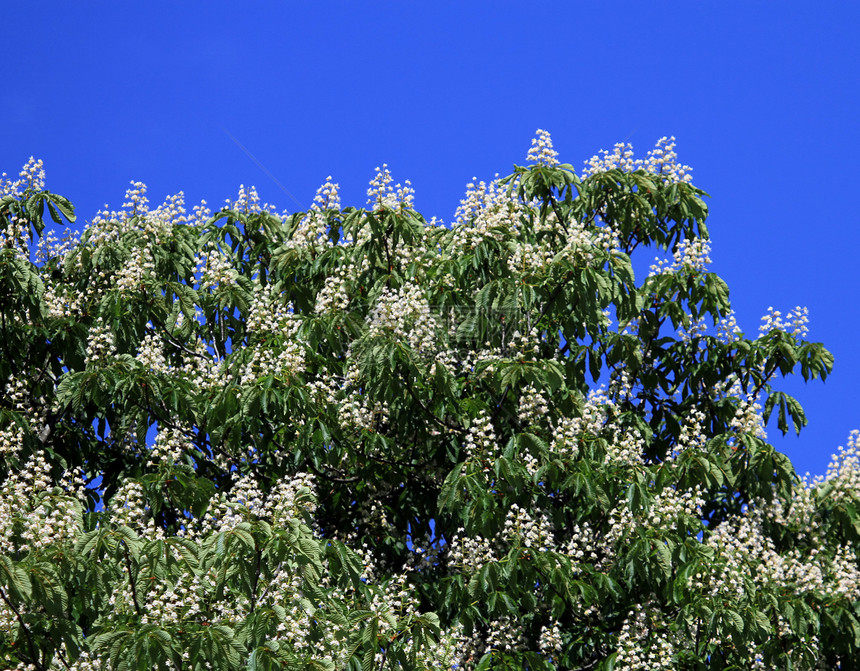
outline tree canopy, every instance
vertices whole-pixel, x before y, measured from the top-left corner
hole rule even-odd
[[[734,319],[726,283],[710,270],[706,197],[665,137],[641,160],[624,144],[591,159],[582,172],[558,160],[548,133],[539,130],[524,165],[505,178],[469,184],[452,222],[429,221],[415,210],[412,186],[378,167],[363,208],[341,206],[336,183],[325,181],[308,212],[278,214],[249,188],[214,214],[204,203],[187,210],[182,193],[150,208],[144,184],[133,183],[120,210],[98,212],[78,236],[58,231],[76,216],[69,200],[45,189],[42,162],[31,161],[16,180],[0,180],[0,644],[1,664],[20,669],[585,669],[847,669],[860,657],[860,447],[855,433],[823,479],[800,480],[788,459],[768,443],[765,426],[773,413],[780,431],[801,430],[807,421],[797,400],[774,387],[783,375],[826,379],[834,361],[821,343],[808,342],[805,310],[769,311],[755,336],[742,331]]]

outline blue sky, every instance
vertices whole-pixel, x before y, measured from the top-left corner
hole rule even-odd
[[[753,334],[769,305],[786,312],[797,304],[810,308],[811,339],[825,342],[836,358],[835,371],[825,384],[788,381],[782,388],[800,398],[811,423],[798,438],[769,429],[771,440],[792,458],[799,472],[824,473],[831,454],[860,423],[860,279],[856,266],[860,229],[855,198],[860,184],[860,74],[860,4],[851,2],[420,2],[33,2],[4,6],[4,85],[0,90],[0,172],[15,173],[31,154],[45,161],[49,188],[72,199],[83,222],[106,203],[117,208],[131,179],[146,182],[153,202],[182,189],[191,205],[204,198],[215,207],[236,195],[239,184],[255,184],[264,200],[290,210],[307,208],[327,174],[339,182],[345,204],[362,205],[375,167],[388,162],[396,180],[410,179],[417,191],[417,210],[450,221],[468,180],[510,173],[513,163],[522,163],[536,128],[549,129],[561,159],[577,166],[599,150],[627,140],[643,155],[662,135],[676,135],[681,162],[694,166],[694,183],[710,193],[713,270],[727,280],[741,328]],[[287,195],[229,136],[233,135],[291,195]]]

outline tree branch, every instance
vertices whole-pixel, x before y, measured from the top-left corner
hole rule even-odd
[[[46,671],[44,664],[39,659],[38,651],[35,645],[32,634],[19,611],[7,596],[4,590],[0,587],[0,596],[6,604],[15,615],[24,633],[28,643],[28,647],[30,648],[31,662],[36,667],[38,671]]]

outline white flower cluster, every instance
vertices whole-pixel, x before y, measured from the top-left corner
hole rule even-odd
[[[549,551],[555,548],[555,541],[550,521],[545,514],[539,513],[535,519],[528,511],[513,503],[506,517],[503,533],[506,539],[515,541],[522,544],[526,548],[544,552]]]
[[[538,643],[539,649],[543,654],[550,658],[556,658],[563,651],[563,645],[558,621],[555,621],[542,627]]]
[[[109,501],[108,509],[112,520],[117,524],[127,526],[138,531],[142,531],[146,528],[149,515],[144,489],[141,484],[133,480],[129,480],[119,487]]]
[[[292,304],[284,305],[280,300],[280,296],[275,293],[271,284],[263,285],[255,283],[253,290],[253,296],[246,322],[246,328],[248,332],[258,335],[268,335],[281,333],[294,327],[297,323],[297,317],[293,311]]]
[[[79,292],[66,285],[58,283],[47,283],[42,299],[45,311],[50,319],[61,319],[74,317],[80,315],[83,303],[87,296],[85,293]]]
[[[559,153],[553,149],[550,133],[539,128],[536,132],[536,137],[532,139],[530,148],[527,155],[527,161],[545,166],[554,166],[559,164],[557,158]]]
[[[166,372],[168,368],[164,354],[164,348],[161,338],[154,333],[148,333],[141,342],[138,348],[138,352],[135,357],[146,369],[156,373],[161,373]]]
[[[385,287],[377,299],[367,318],[369,334],[374,335],[390,334],[399,340],[405,340],[412,351],[420,355],[435,356],[438,347],[437,336],[439,326],[421,287],[414,283],[407,283],[395,291]]]
[[[328,176],[324,184],[318,188],[311,208],[319,211],[334,210],[341,210],[341,201],[339,195],[339,184],[332,182],[332,177]]]
[[[346,267],[339,267],[334,274],[327,277],[322,287],[316,297],[314,311],[320,315],[328,315],[346,310],[349,305],[350,297],[347,287],[347,278],[350,274],[350,268]]]
[[[200,577],[180,574],[175,581],[164,580],[158,581],[152,581],[152,585],[146,594],[146,598],[141,619],[141,624],[155,623],[178,623],[184,620],[192,620],[201,613],[206,591],[203,586],[203,582]]]
[[[671,670],[676,668],[674,662],[675,649],[666,626],[658,621],[656,614],[646,607],[636,611],[631,611],[625,620],[618,636],[618,644],[616,662],[616,668],[625,671],[648,671]]]
[[[146,369],[156,374],[162,374],[186,380],[197,390],[211,392],[219,390],[234,380],[234,376],[224,369],[224,363],[210,353],[206,343],[202,340],[196,340],[181,353],[182,359],[177,365],[169,364],[165,355],[165,344],[155,333],[148,333],[141,342],[135,357]],[[179,318],[184,319],[181,313]]]
[[[192,452],[195,448],[185,432],[180,427],[162,427],[158,431],[146,465],[150,466],[165,462],[173,464],[181,462],[184,454]]]
[[[602,156],[596,155],[586,161],[586,168],[583,174],[583,178],[602,172],[617,169],[627,172],[642,170],[648,173],[660,176],[669,183],[687,183],[692,182],[691,167],[678,163],[674,137],[662,137],[656,144],[654,149],[649,151],[645,159],[634,159],[634,152],[631,144],[617,143],[611,153],[606,150],[601,151]]]
[[[232,530],[239,524],[246,521],[249,514],[262,515],[266,505],[266,499],[259,487],[257,482],[251,475],[239,476],[234,473],[234,484],[228,493],[221,492],[213,498],[203,518],[188,527],[187,533],[191,537],[203,537],[213,533],[219,533]]]
[[[702,507],[705,503],[701,489],[698,485],[694,490],[680,491],[673,487],[666,488],[655,497],[645,519],[650,528],[664,532],[670,532],[677,528],[679,520],[684,519],[690,521],[702,519]]]
[[[116,286],[120,291],[127,292],[136,292],[143,289],[145,278],[152,274],[155,269],[155,265],[149,248],[142,245],[138,245],[132,248],[130,256],[118,273],[116,279]]]
[[[619,233],[616,228],[604,222],[599,225],[587,225],[583,222],[572,221],[568,222],[568,229],[565,233],[565,245],[559,252],[561,258],[565,258],[579,264],[591,265],[596,259],[600,259],[599,252],[604,252],[613,254],[618,252],[620,245]]]
[[[737,392],[735,395],[738,399],[738,404],[735,414],[730,423],[730,427],[738,433],[746,433],[751,434],[763,440],[767,438],[763,417],[761,413],[761,404],[757,402],[753,396],[749,394],[743,395],[738,387]]]
[[[345,430],[354,429],[368,431],[375,431],[378,424],[383,424],[388,421],[389,411],[388,404],[384,402],[372,401],[357,389],[352,389],[338,402],[338,418],[340,426]]]
[[[485,471],[489,471],[491,466],[499,455],[500,451],[490,417],[486,411],[481,411],[473,421],[465,440],[465,451],[467,460],[474,460],[482,463]]]
[[[19,173],[19,179],[12,181],[5,172],[0,175],[0,197],[4,197],[8,195],[18,198],[27,190],[36,191],[44,190],[45,182],[45,172],[43,162],[41,159],[36,160],[32,155]]]
[[[67,228],[66,229],[62,238],[57,238],[56,234],[51,230],[44,230],[37,244],[35,260],[39,266],[51,259],[56,259],[61,265],[64,260],[72,249],[78,245],[80,241],[80,233]]]
[[[25,259],[29,257],[28,225],[23,221],[19,221],[14,215],[9,217],[9,223],[4,229],[0,229],[0,248],[10,248],[14,250],[17,257]]]
[[[704,429],[705,425],[706,417],[703,411],[696,409],[691,409],[685,413],[674,454],[670,458],[682,453],[693,450],[698,451],[704,451],[707,440],[707,433]]]
[[[521,202],[508,196],[506,186],[497,178],[488,184],[484,182],[469,182],[465,196],[457,208],[453,225],[454,237],[452,243],[454,249],[467,251],[473,249],[486,239],[502,240],[506,231],[516,231],[520,217],[524,215],[525,209]]]
[[[341,209],[341,203],[338,192],[339,184],[333,183],[330,175],[326,181],[317,191],[310,209],[300,221],[291,238],[284,243],[284,249],[305,249],[317,253],[334,246],[329,236],[328,225],[325,216],[325,211]]]
[[[55,489],[50,474],[51,468],[41,450],[31,456],[21,470],[13,473],[0,485],[0,544],[5,554],[21,553],[51,546],[61,546],[74,541],[83,529],[81,505],[77,499],[69,496],[61,489]]]
[[[345,379],[341,385],[331,379],[327,386],[324,382],[320,382],[320,388],[325,390],[327,394],[327,402],[337,409],[339,424],[345,430],[356,430],[375,431],[378,424],[385,424],[388,420],[389,412],[388,403],[371,400],[363,391],[363,385],[358,367],[352,363],[347,369]]]
[[[781,330],[796,338],[805,338],[809,331],[808,326],[809,322],[808,313],[808,308],[797,306],[783,317],[781,312],[770,307],[768,309],[768,313],[762,317],[762,323],[759,328],[759,332],[762,337],[766,335],[775,329]]]
[[[730,310],[726,316],[719,321],[717,335],[721,342],[728,344],[733,343],[744,335],[738,324],[734,311]]]
[[[247,320],[247,331],[254,336],[248,348],[252,354],[240,372],[240,385],[250,384],[264,375],[272,375],[276,377],[292,377],[301,374],[305,368],[305,351],[299,336],[301,321],[293,314],[291,306],[283,306],[272,292],[270,285],[262,286],[256,284],[253,299]],[[272,340],[273,336],[281,344],[275,344]]]
[[[385,209],[400,209],[409,210],[414,209],[414,191],[409,180],[405,181],[403,185],[399,183],[392,186],[393,179],[387,165],[383,164],[382,168],[375,168],[376,173],[367,191],[367,204],[374,211],[379,211]]]
[[[577,564],[584,564],[593,563],[594,568],[600,571],[607,570],[615,560],[618,545],[636,525],[637,523],[626,501],[616,506],[609,515],[609,527],[605,533],[601,535],[587,520],[574,524],[569,532],[570,536],[566,542],[558,550],[570,557],[574,574],[581,572]]]
[[[490,622],[489,630],[486,634],[485,648],[483,652],[488,653],[493,651],[506,652],[512,653],[523,649],[525,645],[525,634],[522,623],[507,615]]]
[[[227,209],[240,211],[247,214],[256,213],[260,213],[264,211],[271,212],[273,207],[262,202],[255,187],[251,186],[247,188],[243,185],[240,185],[237,198],[236,200],[232,201],[228,198],[225,202]]]
[[[147,189],[145,183],[132,181],[131,184],[132,188],[127,190],[125,196],[126,200],[122,206],[123,210],[127,211],[130,216],[138,215],[142,215],[150,211],[148,206],[149,200],[146,195]]]
[[[579,444],[582,421],[581,418],[574,418],[562,417],[559,422],[553,434],[553,439],[550,449],[550,454],[564,461],[575,460],[579,453]]]
[[[117,354],[115,336],[111,328],[100,318],[90,327],[88,335],[86,354],[86,363],[87,367],[94,365],[105,365],[110,363]]]
[[[613,438],[608,445],[604,462],[608,465],[637,467],[643,464],[643,453],[647,442],[639,430],[634,428],[623,431],[616,431]]]
[[[860,431],[854,429],[849,436],[847,447],[840,446],[837,454],[833,456],[826,473],[825,480],[829,497],[836,503],[855,501],[860,499]]]
[[[697,238],[693,240],[681,240],[673,251],[673,257],[671,265],[666,259],[655,259],[656,263],[650,267],[649,277],[657,275],[677,273],[684,270],[698,272],[705,272],[711,263],[710,253],[711,247],[709,240]]]
[[[497,560],[494,544],[491,540],[478,535],[468,535],[461,526],[451,541],[448,550],[449,563],[459,571],[469,574],[477,572],[486,565]]]
[[[549,408],[547,399],[543,393],[535,388],[533,384],[530,384],[523,389],[519,399],[518,416],[519,420],[525,425],[536,424],[545,420],[549,413]]]
[[[263,506],[263,516],[271,518],[273,523],[277,525],[283,525],[286,520],[295,519],[301,520],[303,512],[312,515],[316,510],[316,504],[315,484],[311,475],[299,472],[295,476],[282,478],[270,492]]]
[[[605,548],[598,542],[596,532],[586,520],[581,523],[575,523],[570,531],[570,537],[563,550],[575,564],[594,562],[598,565],[605,555]],[[575,574],[579,572],[574,564],[573,569]]]
[[[507,260],[507,264],[512,273],[537,273],[549,267],[556,256],[555,250],[548,246],[543,246],[531,243],[517,243]]]
[[[215,245],[210,244],[208,248],[202,250],[197,254],[195,275],[198,279],[198,291],[204,291],[210,289],[215,289],[222,286],[235,286],[239,274],[225,254]]]
[[[0,428],[0,456],[11,458],[18,455],[23,446],[24,435],[24,430],[16,424],[11,422],[4,427]]]
[[[7,404],[24,418],[32,429],[38,431],[43,427],[47,419],[49,410],[45,397],[35,397],[29,387],[30,381],[24,378],[10,376],[5,384],[1,386],[3,396]],[[9,431],[8,435],[12,445],[20,445],[20,439],[23,439],[23,433],[20,433],[15,424],[11,424],[7,427]],[[4,449],[0,440],[0,453]]]
[[[590,390],[582,410],[581,416],[578,420],[577,427],[577,432],[584,432],[593,435],[599,435],[608,421],[608,411],[612,404],[606,392],[603,388]]]

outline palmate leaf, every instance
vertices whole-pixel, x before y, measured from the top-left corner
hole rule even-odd
[[[29,574],[27,570],[9,557],[5,555],[0,555],[0,578],[13,597],[19,600],[24,600],[30,598],[32,591],[32,587]]]
[[[68,604],[68,596],[64,588],[60,577],[52,566],[44,562],[33,564],[28,570],[32,592],[33,599],[42,606],[49,615],[57,617],[65,614]]]

